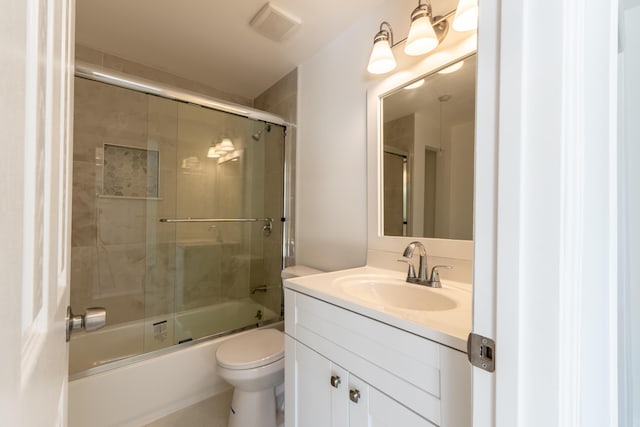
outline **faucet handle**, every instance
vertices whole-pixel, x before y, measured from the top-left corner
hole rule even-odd
[[[397,261],[399,262],[403,262],[408,264],[408,268],[407,279],[415,279],[416,277],[415,269],[411,260],[405,259],[399,259]]]
[[[447,265],[436,265],[432,267],[429,281],[432,282],[440,282],[439,271],[438,269],[441,268],[451,269],[454,267]]]

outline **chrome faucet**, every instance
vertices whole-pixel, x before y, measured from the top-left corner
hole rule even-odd
[[[403,253],[403,259],[399,260],[399,261],[408,263],[408,271],[406,281],[409,283],[423,285],[440,289],[441,285],[438,268],[444,268],[451,269],[451,266],[443,265],[436,265],[432,267],[429,279],[426,278],[427,262],[427,254],[424,245],[418,241],[413,241],[405,249]],[[417,248],[419,252],[419,263],[417,277],[413,260],[414,252]]]
[[[405,248],[402,256],[408,260],[400,260],[408,263],[408,272],[406,281],[410,283],[421,284],[425,285],[427,281],[425,269],[426,269],[427,255],[424,245],[419,241],[412,242]],[[416,248],[419,250],[419,260],[418,275],[416,278],[416,271],[413,262],[413,255]]]

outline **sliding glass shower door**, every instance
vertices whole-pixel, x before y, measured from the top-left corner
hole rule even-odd
[[[181,103],[178,109],[178,140],[176,176],[176,217],[167,219],[166,228],[175,228],[176,247],[175,260],[175,343],[245,327],[279,317],[281,300],[280,273],[282,262],[282,248],[284,129],[280,126],[265,124],[227,113]]]
[[[71,280],[71,298],[74,311],[81,312],[89,307],[102,306],[107,309],[107,327],[91,334],[74,333],[71,344],[70,373],[75,374],[91,368],[176,344],[247,327],[280,318],[282,294],[280,284],[282,262],[284,147],[285,129],[281,126],[81,78],[76,78]]]

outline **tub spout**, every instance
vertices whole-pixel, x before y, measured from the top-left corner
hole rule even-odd
[[[266,285],[262,285],[252,289],[250,292],[251,295],[254,295],[259,292],[261,293],[265,293],[268,291],[269,287]]]

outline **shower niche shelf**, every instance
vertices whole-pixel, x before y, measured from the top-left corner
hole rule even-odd
[[[159,165],[160,151],[142,148],[108,144],[104,144],[103,148],[102,177],[102,192],[101,196],[134,199],[149,199],[153,200],[159,198]]]

